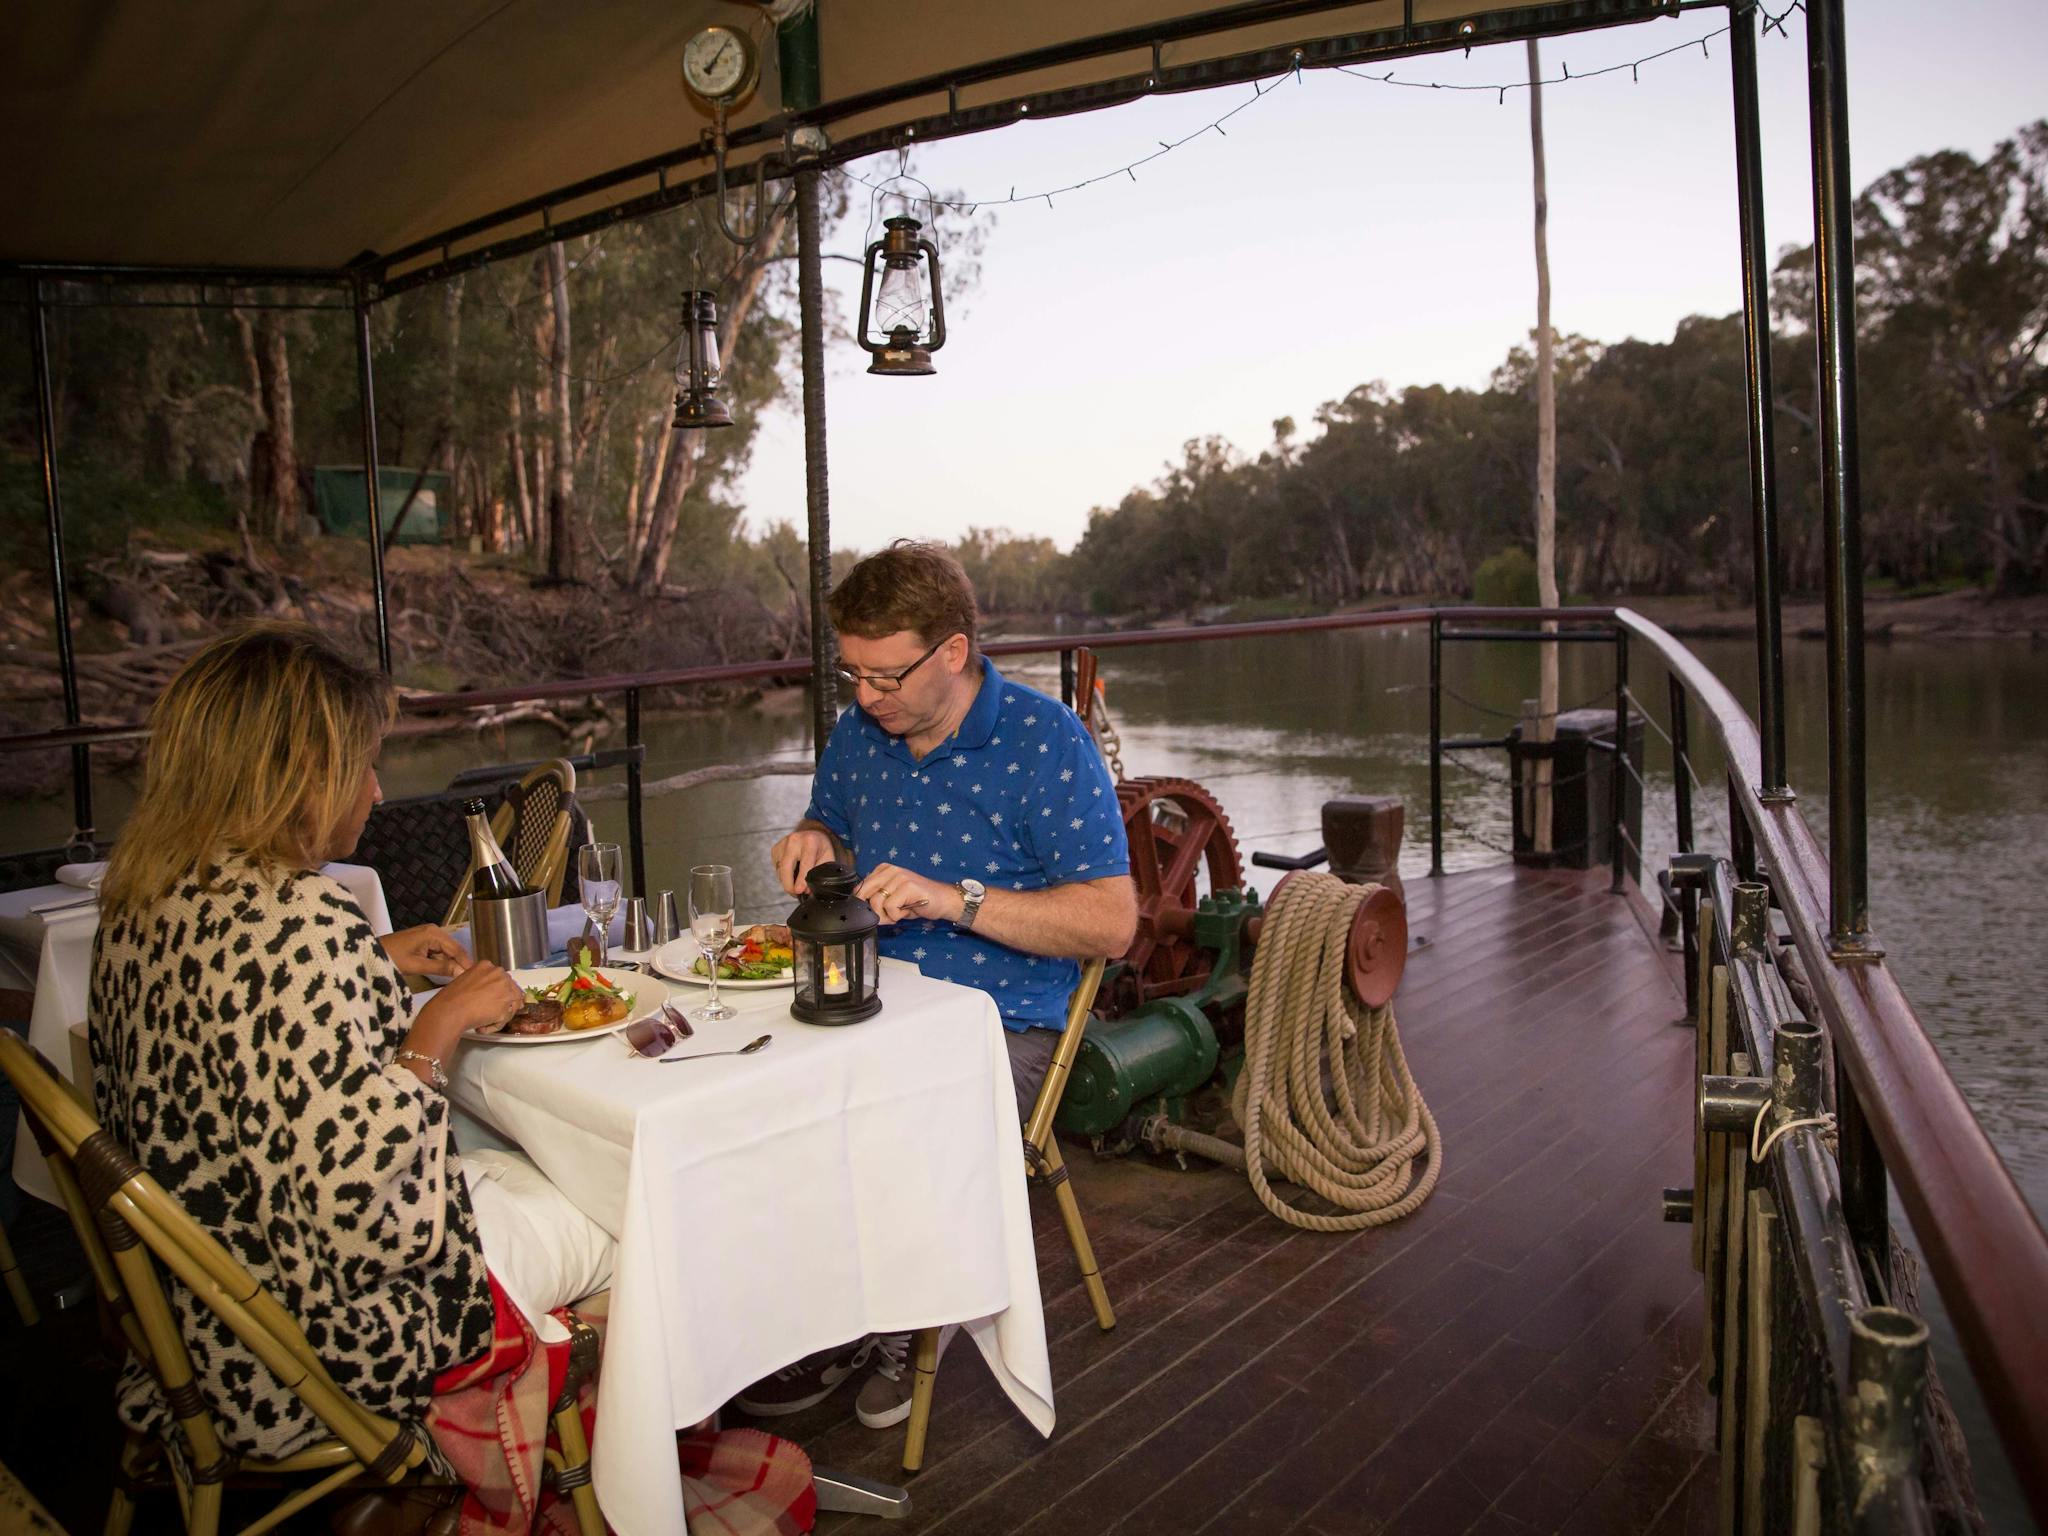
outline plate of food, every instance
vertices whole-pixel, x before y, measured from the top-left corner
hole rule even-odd
[[[525,994],[526,1004],[508,1023],[492,1031],[470,1030],[464,1038],[511,1045],[545,1045],[592,1038],[617,1032],[657,1011],[666,999],[658,983],[631,989],[586,959],[570,965],[516,970],[510,973]]]
[[[756,990],[793,985],[793,951],[789,927],[779,924],[757,924],[735,934],[720,960],[719,981],[721,990]],[[704,955],[691,936],[667,944],[655,952],[653,963],[658,975],[697,985],[709,985]]]

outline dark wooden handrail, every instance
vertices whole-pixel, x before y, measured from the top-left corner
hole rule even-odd
[[[2048,1332],[2040,1322],[2048,1287],[2048,1239],[1882,958],[1837,958],[1829,943],[1829,874],[1825,855],[1795,801],[1765,803],[1760,799],[1761,751],[1755,727],[1733,694],[1692,652],[1655,622],[1623,607],[1614,616],[1623,629],[1651,646],[1705,710],[1725,751],[1735,800],[1754,833],[1757,857],[1789,926],[1836,1049],[1845,1065],[2014,1467],[2037,1514],[2048,1508]]]

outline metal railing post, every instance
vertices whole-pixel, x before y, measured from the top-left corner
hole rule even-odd
[[[807,164],[795,173],[797,227],[803,427],[805,457],[812,667],[814,756],[821,757],[836,722],[838,694],[834,664],[835,646],[827,619],[827,597],[831,582],[831,555],[821,260],[820,174],[816,164]]]
[[[1076,675],[1074,650],[1069,647],[1063,647],[1059,653],[1059,659],[1062,702],[1070,708],[1076,707]]]
[[[1814,182],[1816,323],[1821,377],[1818,430],[1821,452],[1828,679],[1830,943],[1837,956],[1874,955],[1868,918],[1862,538],[1857,429],[1854,266],[1843,0],[1808,0],[1809,102]]]
[[[1442,623],[1440,614],[1432,611],[1429,622],[1429,694],[1431,875],[1440,877],[1443,873],[1442,728],[1441,715],[1442,691]]]
[[[1773,379],[1769,309],[1769,268],[1763,200],[1756,66],[1756,22],[1749,7],[1736,6],[1731,13],[1731,62],[1742,280],[1758,683],[1758,719],[1762,784],[1756,787],[1764,800],[1790,799],[1786,770],[1783,642],[1780,597],[1780,557],[1775,463]]]
[[[1692,794],[1692,774],[1689,756],[1689,702],[1679,677],[1674,673],[1669,676],[1669,714],[1675,797],[1675,832],[1677,852],[1687,854],[1694,852],[1695,834]],[[1687,987],[1688,1015],[1697,1011],[1698,892],[1690,882],[1676,893],[1678,904]]]
[[[54,403],[41,278],[30,278],[31,323],[30,328],[36,401],[39,453],[45,509],[54,638],[58,657],[66,726],[81,725],[81,706],[68,600],[61,490],[55,435]],[[81,744],[71,747],[71,768],[74,796],[74,843],[91,844],[95,836],[89,747]]]
[[[1611,891],[1618,893],[1626,888],[1626,829],[1627,779],[1630,768],[1628,730],[1628,647],[1626,631],[1617,627],[1614,632],[1615,656],[1615,700],[1614,749],[1611,780],[1612,850]]]
[[[392,673],[392,666],[383,543],[384,531],[381,514],[375,396],[370,329],[370,302],[366,283],[359,277],[354,288],[358,374],[367,517],[373,587],[373,604],[379,665],[384,674]]]
[[[643,818],[643,785],[641,691],[636,687],[626,689],[625,704],[627,746],[629,754],[627,765],[627,803],[628,841],[633,895],[644,900],[647,892]]]
[[[1889,1183],[1886,1167],[1850,1074],[1838,1067],[1835,1079],[1835,1106],[1838,1144],[1837,1153],[1843,1220],[1868,1271],[1882,1279],[1885,1293],[1890,1292]]]

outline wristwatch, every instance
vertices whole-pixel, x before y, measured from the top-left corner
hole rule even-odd
[[[982,882],[966,877],[957,883],[957,888],[961,893],[963,900],[962,911],[954,926],[964,930],[973,926],[986,894],[986,888]]]

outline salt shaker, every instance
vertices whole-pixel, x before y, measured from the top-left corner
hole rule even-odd
[[[644,899],[630,896],[625,902],[623,947],[630,952],[642,952],[653,947],[650,935],[650,927]]]
[[[654,926],[653,944],[660,946],[680,938],[682,933],[675,893],[671,890],[663,890],[658,894]]]

